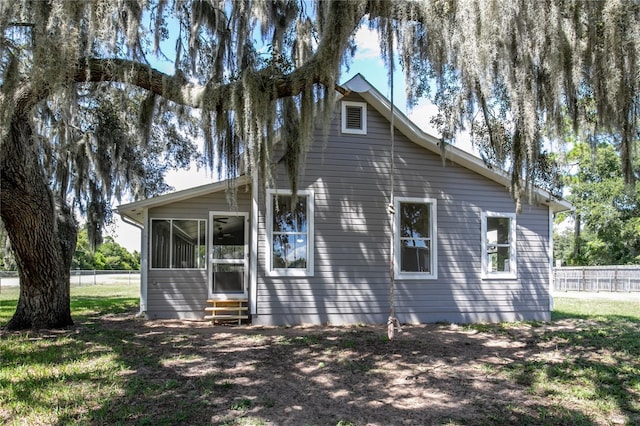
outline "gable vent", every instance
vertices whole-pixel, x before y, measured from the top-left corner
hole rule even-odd
[[[342,101],[342,133],[359,134],[366,134],[367,131],[366,126],[366,108],[367,104],[363,102],[358,102]]]
[[[355,129],[359,130],[362,129],[362,108],[354,106],[346,106],[346,127],[349,129]]]

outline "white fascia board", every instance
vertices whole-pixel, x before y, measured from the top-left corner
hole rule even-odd
[[[192,198],[212,193],[223,191],[229,187],[245,185],[251,182],[247,176],[243,175],[236,178],[220,181],[162,195],[118,206],[116,209],[120,215],[143,226],[142,213],[145,209],[157,207],[167,204]]]

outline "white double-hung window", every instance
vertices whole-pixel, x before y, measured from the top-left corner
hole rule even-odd
[[[267,274],[271,276],[313,276],[314,271],[313,258],[314,251],[313,230],[314,206],[314,191],[298,191],[296,199],[294,204],[290,191],[274,190],[268,190],[266,202],[267,248]]]
[[[394,254],[394,271],[397,279],[437,279],[437,203],[436,199],[397,197],[395,201],[394,225],[395,229]]]
[[[483,212],[481,223],[482,247],[482,278],[517,278],[516,230],[516,215],[512,213]]]

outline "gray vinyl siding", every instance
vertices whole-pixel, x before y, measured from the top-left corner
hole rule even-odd
[[[208,271],[208,269],[149,269],[147,284],[147,314],[150,319],[163,318],[200,319],[204,317],[207,297]],[[209,244],[209,211],[250,212],[251,197],[249,192],[242,187],[237,190],[237,207],[231,206],[227,200],[227,194],[223,191],[168,204],[163,206],[150,209],[148,214],[149,222],[154,218],[171,219],[203,219],[207,221],[207,248]]]
[[[258,242],[257,315],[252,319],[255,324],[269,324],[386,322],[389,310],[390,224],[387,208],[389,190],[390,150],[389,123],[369,105],[368,110],[368,135],[340,134],[339,108],[325,144],[319,131],[315,143],[308,153],[305,174],[299,189],[312,189],[315,193],[315,265],[313,277],[270,277],[265,272],[266,256],[265,200],[262,193],[259,200]],[[449,162],[443,167],[442,157],[415,144],[397,131],[395,138],[395,197],[437,198],[438,276],[435,280],[396,280],[395,303],[396,315],[401,322],[463,322],[517,320],[543,320],[549,318],[548,207],[525,204],[517,219],[517,279],[481,279],[481,212],[486,211],[514,213],[515,205],[508,189],[469,170]],[[279,170],[277,188],[289,189],[284,172]],[[355,95],[349,100],[362,100]]]
[[[147,288],[147,314],[150,319],[168,318],[183,319],[202,319],[207,298],[207,270],[150,270]]]
[[[310,277],[270,277],[265,270],[267,256],[264,194],[259,189],[257,293],[249,295],[256,300],[257,314],[251,318],[254,324],[342,323],[385,323],[389,312],[390,228],[391,221],[387,211],[389,188],[390,158],[389,123],[369,105],[368,110],[368,135],[340,134],[339,107],[325,143],[320,130],[307,158],[305,173],[298,187],[314,190],[314,275]],[[437,279],[421,280],[396,280],[395,303],[396,315],[401,322],[462,322],[549,319],[549,218],[548,207],[525,204],[517,218],[517,279],[481,279],[481,215],[483,211],[514,213],[515,205],[508,189],[467,169],[448,162],[444,167],[441,157],[413,143],[400,133],[396,133],[395,196],[437,199],[437,238],[438,244]],[[208,270],[159,270],[149,269],[147,283],[147,313],[150,318],[202,319],[207,298]],[[148,227],[152,218],[195,219],[208,220],[210,211],[250,212],[251,192],[242,187],[237,190],[237,207],[231,207],[223,191],[148,209]],[[289,189],[284,170],[276,171],[278,189]]]

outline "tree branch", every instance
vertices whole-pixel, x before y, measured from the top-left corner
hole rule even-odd
[[[210,108],[209,99],[221,99],[230,95],[234,90],[242,87],[240,81],[221,83],[212,82],[205,85],[192,84],[179,76],[171,76],[155,69],[150,66],[129,60],[113,58],[109,59],[83,58],[78,64],[72,78],[76,83],[89,82],[119,82],[134,85],[179,104],[196,108]],[[265,87],[275,87],[275,92],[265,91],[265,95],[275,99],[293,96],[301,93],[304,87],[310,84],[328,84],[318,72],[312,72],[317,68],[317,60],[314,59],[303,66],[288,74],[274,75],[271,70],[262,70],[255,73],[255,78],[262,81]],[[346,90],[336,85],[336,90],[344,94]]]
[[[85,57],[78,60],[69,77],[69,81],[77,83],[92,82],[116,82],[133,85],[149,91],[166,99],[182,105],[210,110],[214,109],[221,100],[229,100],[233,93],[243,88],[241,79],[225,83],[214,81],[201,85],[189,82],[180,75],[168,75],[146,64],[122,58],[103,58]],[[333,75],[327,75],[321,70],[327,70],[320,64],[335,63],[338,68],[342,54],[350,36],[360,23],[361,18],[369,11],[369,7],[359,10],[349,9],[347,3],[337,2],[332,4],[329,20],[334,25],[343,26],[340,31],[329,31],[310,60],[290,73],[286,74],[277,73],[271,68],[254,71],[245,71],[263,87],[268,88],[264,94],[272,100],[298,95],[311,84],[321,84],[327,87],[333,86],[339,93],[346,94],[345,90],[334,83]],[[50,95],[51,87],[34,88],[29,82],[25,82],[14,94],[13,101],[17,114],[25,114],[39,102]]]
[[[101,82],[105,81],[118,82],[135,85],[179,104],[197,108],[214,109],[216,100],[230,99],[232,93],[243,88],[241,79],[226,83],[212,81],[204,85],[193,84],[178,75],[172,76],[161,72],[145,64],[124,59],[81,58],[78,62],[72,78],[76,82]],[[323,74],[327,67],[321,65],[329,63],[336,64],[336,74],[348,41],[369,8],[359,10],[351,8],[347,2],[333,2],[329,15],[329,21],[340,30],[328,31],[311,59],[302,66],[287,74],[277,73],[271,67],[255,71],[249,70],[245,71],[263,87],[268,88],[264,94],[273,100],[297,95],[312,84],[321,84],[327,87],[334,86],[334,77]],[[336,86],[336,90],[344,94],[344,89]]]

